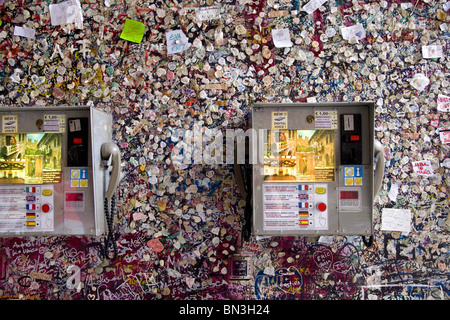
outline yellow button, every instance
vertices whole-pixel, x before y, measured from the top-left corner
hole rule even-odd
[[[48,196],[52,195],[52,190],[50,189],[43,189],[42,193],[44,196]]]
[[[316,189],[316,193],[320,194],[324,194],[326,192],[326,188],[322,187],[317,187]]]

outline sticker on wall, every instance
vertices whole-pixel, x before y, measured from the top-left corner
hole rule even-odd
[[[87,188],[88,186],[88,169],[71,169],[70,172],[70,186],[73,188]]]
[[[2,117],[2,132],[5,133],[17,133],[18,123],[18,119],[17,115],[6,115]]]
[[[337,129],[337,111],[329,110],[327,111],[315,111],[315,128],[318,129]]]
[[[363,184],[363,170],[362,166],[345,166],[344,169],[344,185],[347,186],[362,186]]]
[[[286,111],[275,111],[273,112],[272,113],[272,129],[287,129],[288,127],[288,112]]]

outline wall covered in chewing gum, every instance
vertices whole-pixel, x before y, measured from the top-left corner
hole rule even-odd
[[[302,1],[296,0],[196,0],[118,0],[18,1],[0,0],[0,105],[13,107],[56,106],[93,106],[113,115],[113,140],[121,149],[123,176],[117,193],[117,213],[114,222],[118,254],[115,260],[105,254],[104,237],[20,237],[0,239],[0,299],[78,300],[241,299],[355,300],[368,299],[450,299],[449,245],[450,124],[449,57],[450,3],[445,0],[321,0]],[[199,130],[210,140],[219,131],[248,128],[247,120],[254,102],[312,102],[375,101],[375,138],[383,145],[386,164],[383,184],[374,205],[374,243],[369,247],[357,236],[242,238],[245,202],[236,184],[231,163],[177,162],[178,130]],[[383,211],[387,217],[404,217],[405,209],[409,219],[408,230],[393,230],[382,223]],[[240,266],[238,276],[232,266]]]

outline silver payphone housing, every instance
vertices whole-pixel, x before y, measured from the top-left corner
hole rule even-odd
[[[258,103],[253,106],[252,115],[252,129],[257,133],[258,141],[252,141],[253,156],[257,156],[257,160],[253,167],[253,233],[257,236],[338,235],[356,235],[371,236],[374,193],[378,192],[380,181],[379,175],[374,180],[374,104],[370,102],[353,102],[351,103]]]
[[[47,236],[70,235],[103,235],[106,230],[106,222],[104,205],[105,191],[105,169],[102,163],[101,146],[111,142],[112,137],[112,116],[92,107],[73,107],[59,106],[57,107],[0,107],[0,151],[0,236]]]

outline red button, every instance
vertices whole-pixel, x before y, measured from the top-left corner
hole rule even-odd
[[[326,210],[327,208],[326,204],[324,203],[320,203],[317,205],[317,209],[322,212]]]
[[[351,135],[350,138],[351,141],[359,141],[360,139],[359,135]]]
[[[42,205],[42,209],[41,207],[42,212],[47,213],[51,210],[51,206],[49,204],[46,204]]]

